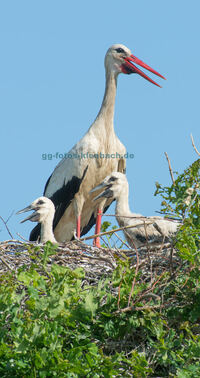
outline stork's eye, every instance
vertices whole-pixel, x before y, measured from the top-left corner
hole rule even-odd
[[[37,205],[41,205],[45,203],[43,200],[39,200],[37,203]]]
[[[113,176],[111,178],[110,176],[109,182],[113,182],[117,180],[117,178]]]
[[[125,53],[125,51],[121,48],[116,48],[116,52],[119,53]]]

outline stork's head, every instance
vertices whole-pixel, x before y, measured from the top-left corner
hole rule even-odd
[[[91,193],[100,190],[102,190],[100,194],[95,197],[94,200],[96,200],[100,198],[109,198],[111,197],[115,199],[118,199],[123,192],[129,193],[128,192],[128,188],[129,188],[127,179],[125,175],[125,174],[118,172],[113,172],[112,174],[107,176],[103,181],[103,182],[91,190]]]
[[[134,65],[136,64],[144,68],[158,76],[164,79],[165,79],[163,76],[149,66],[139,59],[133,55],[129,49],[125,46],[121,44],[113,44],[108,50],[105,57],[105,67],[107,71],[109,70],[113,70],[117,76],[120,72],[121,73],[127,74],[136,73],[143,77],[147,80],[156,85],[160,87],[160,85],[155,82],[144,73],[136,66]],[[135,64],[131,63],[134,62]]]
[[[21,223],[22,223],[28,220],[35,222],[43,223],[48,217],[52,217],[53,218],[55,212],[55,208],[53,203],[49,198],[45,197],[39,197],[39,198],[32,202],[30,205],[23,209],[17,212],[17,214],[20,214],[29,211],[34,210],[34,212],[29,216],[20,222]]]

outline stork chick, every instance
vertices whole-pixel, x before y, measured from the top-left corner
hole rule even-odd
[[[93,193],[98,190],[104,190],[94,199],[96,200],[100,198],[112,198],[116,199],[116,204],[115,213],[117,221],[120,227],[123,227],[132,225],[137,227],[126,229],[124,230],[124,234],[128,242],[131,247],[140,247],[147,243],[151,245],[160,244],[163,242],[170,242],[173,235],[174,236],[180,223],[158,216],[144,217],[143,215],[131,212],[128,201],[129,191],[129,187],[127,179],[125,175],[118,172],[113,172],[111,175],[107,176],[103,182],[91,191]],[[144,220],[146,224],[146,228],[144,225]]]
[[[53,203],[49,198],[45,197],[40,197],[34,201],[30,205],[23,209],[17,212],[17,214],[20,214],[29,211],[34,210],[34,212],[26,218],[19,223],[23,223],[28,220],[29,220],[33,222],[39,222],[41,225],[41,231],[40,242],[43,243],[47,243],[45,242],[50,241],[53,243],[57,243],[53,233],[53,220],[55,212],[55,207]]]

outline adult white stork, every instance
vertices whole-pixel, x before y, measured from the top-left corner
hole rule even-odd
[[[126,175],[122,174],[119,172],[113,172],[112,174],[107,176],[102,183],[92,190],[90,191],[93,193],[100,190],[103,191],[94,199],[105,198],[116,198],[116,204],[115,213],[117,221],[120,227],[131,226],[132,224],[135,228],[129,228],[124,230],[124,234],[130,246],[135,247],[139,247],[144,246],[147,241],[149,245],[157,245],[163,242],[170,242],[175,234],[180,223],[173,220],[168,220],[159,216],[145,217],[143,215],[131,212],[128,201],[129,191],[129,187]],[[144,227],[144,220],[146,225]]]
[[[110,47],[107,52],[105,58],[106,82],[105,92],[102,104],[99,112],[94,122],[80,141],[71,149],[67,155],[56,167],[46,184],[44,191],[44,195],[52,200],[56,208],[53,226],[56,239],[60,242],[72,240],[76,231],[78,238],[88,232],[91,227],[96,223],[96,233],[99,233],[101,222],[101,212],[106,210],[112,201],[112,198],[103,203],[94,203],[90,194],[90,190],[98,184],[109,174],[113,171],[125,172],[126,163],[124,157],[126,152],[125,148],[116,135],[114,131],[113,118],[118,74],[122,73],[126,74],[137,73],[155,85],[159,86],[136,66],[133,63],[137,64],[157,75],[163,78],[164,77],[134,56],[126,46],[117,44]],[[40,234],[40,227],[37,225],[32,231],[30,235],[30,240],[37,240]],[[96,239],[96,245],[99,246],[99,241]]]
[[[33,222],[39,222],[41,225],[40,242],[43,243],[47,243],[45,242],[50,241],[53,243],[57,243],[53,233],[53,220],[55,212],[55,207],[53,203],[49,198],[45,197],[40,197],[34,201],[30,205],[23,209],[17,212],[17,214],[20,214],[29,211],[34,210],[34,212],[26,218],[19,223],[22,223],[28,220],[29,220]]]

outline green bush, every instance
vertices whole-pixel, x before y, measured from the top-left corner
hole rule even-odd
[[[47,269],[48,257],[56,253],[56,248],[48,242],[44,248],[44,253],[40,255],[39,247],[29,249],[32,262],[30,267],[24,266],[17,271],[4,274],[0,279],[0,377],[7,377],[159,377],[176,377],[183,378],[200,376],[200,292],[199,247],[200,226],[199,217],[199,171],[200,161],[198,160],[181,175],[177,177],[175,184],[165,189],[157,183],[157,192],[163,196],[162,212],[167,212],[183,221],[177,237],[177,248],[181,261],[174,273],[166,271],[154,283],[142,280],[142,274],[140,270],[132,268],[129,259],[119,260],[111,278],[102,279],[97,286],[89,286],[85,284],[85,273],[80,267],[73,271],[66,267],[54,264]]]

